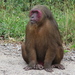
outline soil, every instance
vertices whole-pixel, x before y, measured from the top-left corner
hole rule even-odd
[[[2,41],[0,41],[0,75],[75,75],[75,50],[69,50],[69,52],[65,53],[64,56],[63,61],[62,59],[61,64],[63,64],[65,68],[64,70],[56,69],[58,68],[53,68],[53,72],[47,72],[44,70],[32,70],[26,71],[23,69],[26,65],[27,67],[27,65],[23,59],[22,60],[21,49],[21,44],[19,43],[10,43],[9,41],[9,43]],[[69,47],[65,46],[63,47],[69,49]]]

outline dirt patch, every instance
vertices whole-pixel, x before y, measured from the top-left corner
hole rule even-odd
[[[75,75],[75,51],[73,50],[72,50],[69,52],[65,53],[64,58],[61,63],[64,65],[65,69],[66,70],[61,70],[54,68],[52,73],[47,72],[44,70],[34,70],[26,71],[23,69],[26,65],[27,67],[27,65],[22,58],[21,53],[21,45],[16,43],[8,43],[1,41],[0,42],[0,75]]]

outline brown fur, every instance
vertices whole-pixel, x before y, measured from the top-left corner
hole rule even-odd
[[[52,71],[51,69],[52,67],[50,66],[54,64],[55,65],[57,66],[53,66],[55,67],[59,67],[62,69],[63,69],[63,66],[61,68],[60,66],[60,63],[63,57],[63,53],[64,53],[63,51],[62,42],[58,28],[58,26],[52,15],[52,14],[48,8],[42,5],[38,5],[34,7],[30,10],[34,10],[37,9],[41,11],[42,12],[42,16],[39,22],[32,25],[30,22],[30,20],[26,28],[26,34],[25,43],[22,44],[22,53],[23,59],[27,62],[28,66],[34,69],[36,68],[36,66],[39,62],[43,62],[45,64],[43,64],[46,71]],[[55,64],[58,64],[58,66],[57,65]]]

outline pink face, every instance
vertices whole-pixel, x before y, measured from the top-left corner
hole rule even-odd
[[[32,24],[35,23],[39,22],[40,19],[42,15],[42,12],[39,10],[31,10],[30,13],[30,21]]]

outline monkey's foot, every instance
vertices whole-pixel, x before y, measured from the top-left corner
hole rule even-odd
[[[37,64],[36,67],[37,70],[41,70],[44,69],[44,66],[40,65],[42,64]]]
[[[55,64],[51,66],[53,67],[51,68],[54,68],[63,69],[61,70],[65,69],[63,65],[59,64]]]
[[[53,72],[52,68],[46,68],[44,69],[48,72]]]

